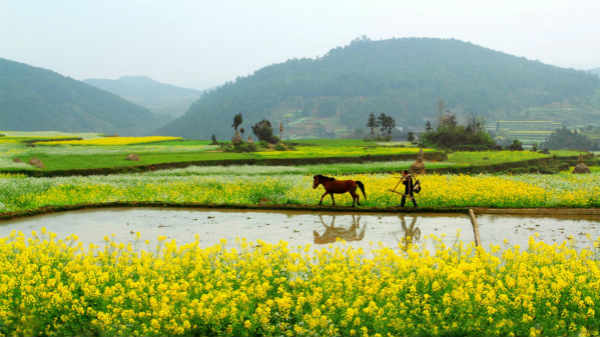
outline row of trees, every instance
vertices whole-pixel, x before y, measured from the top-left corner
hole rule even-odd
[[[379,129],[382,135],[386,135],[388,139],[391,138],[392,132],[396,125],[394,118],[384,113],[380,113],[377,117],[374,113],[370,113],[367,124],[367,126],[370,130],[370,134],[371,138],[378,138],[375,134],[375,130]]]
[[[483,119],[472,115],[464,125],[460,125],[454,113],[447,111],[439,116],[437,129],[433,128],[429,120],[425,125],[425,131],[421,136],[420,143],[425,146],[429,146],[454,150],[485,150],[500,148],[486,131]],[[581,134],[563,127],[557,130],[540,146],[544,149],[566,149],[595,150],[600,148],[600,144]],[[389,140],[395,127],[395,122],[394,118],[383,113],[377,115],[370,113],[367,123],[371,138],[379,139],[382,135]],[[258,140],[272,144],[277,144],[280,139],[273,134],[273,128],[270,121],[263,119],[252,126],[252,130]],[[242,113],[234,115],[232,127],[236,132],[232,140],[234,145],[243,143],[242,136],[245,132],[244,128],[239,128],[243,122]],[[507,149],[514,150],[523,150],[522,145],[518,140],[514,140],[511,144],[507,145]],[[408,132],[408,140],[412,142],[416,140],[413,132]],[[280,136],[283,132],[283,127],[280,123]],[[381,131],[376,136],[376,130]],[[214,136],[212,141],[216,142]]]

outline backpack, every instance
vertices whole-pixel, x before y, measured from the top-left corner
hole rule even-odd
[[[421,185],[419,180],[417,179],[416,179],[414,184],[413,187],[413,192],[417,194],[420,193],[421,189]]]

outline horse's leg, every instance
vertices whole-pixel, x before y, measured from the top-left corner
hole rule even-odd
[[[335,205],[334,193],[333,192],[331,193],[330,194],[332,201],[332,206],[336,206]]]
[[[360,195],[356,192],[357,190],[355,187],[352,191],[352,192],[356,197],[356,201],[358,206],[360,206]]]
[[[351,194],[353,201],[352,207],[355,207],[355,202],[357,202],[359,206],[360,204],[358,200],[358,196],[355,191],[356,190],[350,190],[349,193]]]
[[[323,199],[328,193],[327,191],[321,196],[320,200],[319,205],[322,205]]]

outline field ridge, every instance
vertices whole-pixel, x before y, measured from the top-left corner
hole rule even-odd
[[[470,208],[478,215],[485,214],[554,216],[585,215],[600,215],[600,208],[556,207],[526,208],[501,208],[479,207],[422,207],[414,208],[410,206],[404,208],[400,207],[368,207],[364,208],[347,206],[316,205],[266,204],[243,205],[221,204],[212,204],[188,202],[142,201],[116,201],[112,202],[86,203],[74,205],[48,206],[32,209],[0,213],[0,219],[5,220],[79,210],[110,208],[182,208],[215,210],[213,209],[248,211],[313,211],[339,213],[432,213],[440,214],[447,213],[458,213],[467,215]]]

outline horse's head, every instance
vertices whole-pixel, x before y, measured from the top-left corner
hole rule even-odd
[[[315,175],[313,178],[313,189],[316,189],[319,185],[319,184],[323,183],[321,182],[321,178],[322,176],[320,175]]]
[[[316,189],[319,185],[320,184],[327,182],[335,181],[335,178],[324,176],[320,174],[319,175],[315,175],[313,178],[313,189]]]

